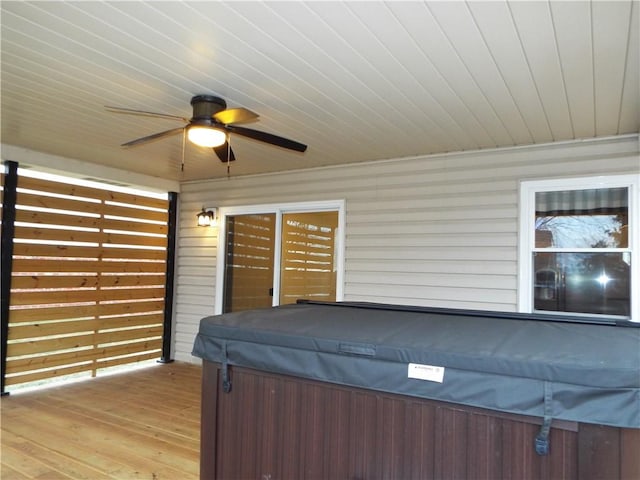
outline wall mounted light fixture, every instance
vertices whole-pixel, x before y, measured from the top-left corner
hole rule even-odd
[[[202,206],[202,211],[197,214],[197,226],[214,226],[216,219],[216,209],[214,208],[207,210]]]

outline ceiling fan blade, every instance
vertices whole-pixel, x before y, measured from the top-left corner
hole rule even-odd
[[[307,145],[275,135],[255,130],[242,127],[232,126],[226,126],[227,131],[246,137],[284,148],[301,152],[306,151]]]
[[[161,118],[181,120],[188,123],[189,119],[183,117],[172,115],[160,113],[137,110],[119,107],[109,106],[104,106],[105,109],[111,112],[118,113],[146,116]]]
[[[217,147],[213,147],[213,150],[222,162],[235,161],[235,156],[232,149],[229,146],[228,142],[225,143]]]
[[[137,145],[168,136],[176,134],[184,130],[185,126],[172,129],[168,130],[137,139],[130,141],[121,145],[123,147],[129,147]]]
[[[213,118],[219,122],[227,125],[231,124],[246,123],[257,120],[259,116],[255,113],[247,109],[243,108],[234,108],[220,111],[213,115]]]

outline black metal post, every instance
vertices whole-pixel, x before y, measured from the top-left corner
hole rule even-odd
[[[223,297],[223,308],[222,313],[230,313],[233,309],[233,289],[234,285],[233,281],[234,271],[233,266],[227,266],[234,263],[229,260],[233,259],[235,242],[235,216],[227,216],[225,220],[226,222],[225,252],[224,274]]]
[[[178,192],[169,192],[168,228],[167,239],[166,271],[165,286],[165,302],[163,328],[163,338],[162,355],[158,363],[170,363],[174,361],[171,357],[172,327],[174,292],[175,259],[176,251],[177,221]]]
[[[13,252],[15,229],[16,207],[18,175],[18,163],[13,161],[5,161],[6,170],[4,184],[2,216],[2,229],[0,241],[1,252],[0,256],[1,268],[0,279],[1,283],[0,290],[1,343],[0,348],[1,354],[0,391],[1,395],[6,395],[5,388],[5,379],[6,373],[9,318]]]

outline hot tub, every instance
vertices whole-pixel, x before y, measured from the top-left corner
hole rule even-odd
[[[407,307],[372,304],[303,302],[293,305],[206,317],[201,322],[193,353],[203,359],[201,479],[339,479],[512,478],[516,479],[567,478],[640,478],[640,331],[618,324],[590,324],[581,318]]]

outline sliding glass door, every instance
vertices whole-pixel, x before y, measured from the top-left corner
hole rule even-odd
[[[221,233],[221,253],[224,263],[219,265],[218,281],[223,284],[217,291],[221,298],[217,309],[218,313],[234,312],[292,303],[300,299],[335,301],[340,297],[339,281],[341,267],[340,208],[329,210],[291,211],[275,208],[274,211],[244,213],[238,212],[223,213],[223,229]]]

